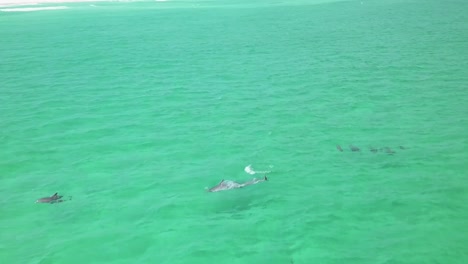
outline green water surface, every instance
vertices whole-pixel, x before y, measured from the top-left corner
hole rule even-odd
[[[400,0],[328,2],[320,1],[225,1],[171,1],[163,2],[59,4],[69,9],[32,12],[0,12],[0,239],[0,263],[11,264],[137,263],[310,264],[468,263],[468,1]],[[263,174],[249,175],[243,170],[250,163],[255,170],[271,170],[269,181],[241,189],[209,194],[206,190],[224,179],[242,182]],[[35,204],[36,199],[58,192],[71,200],[56,204]],[[359,146],[360,152],[351,152],[349,145]],[[385,146],[396,153],[386,153]],[[345,150],[339,153],[337,143]]]

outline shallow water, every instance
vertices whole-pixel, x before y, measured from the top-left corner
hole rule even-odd
[[[467,263],[467,220],[468,216],[467,149],[468,20],[465,1],[355,1],[315,4],[306,1],[248,2],[207,1],[122,3],[59,4],[69,9],[32,12],[0,12],[0,141],[0,227],[0,263],[220,263],[400,263]],[[243,170],[250,164],[257,171],[270,170],[268,182],[217,193],[205,192],[223,179],[243,182],[264,174],[250,175]],[[74,199],[58,204],[35,204],[36,199],[58,192]],[[358,146],[361,150],[353,153],[348,145]],[[396,152],[391,155],[384,150],[386,146]]]

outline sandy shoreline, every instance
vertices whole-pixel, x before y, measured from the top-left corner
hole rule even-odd
[[[102,2],[107,0],[0,0],[0,7],[6,7],[25,6],[32,5],[47,4],[51,4],[70,3],[91,2]],[[112,2],[112,0],[111,1],[108,2]]]

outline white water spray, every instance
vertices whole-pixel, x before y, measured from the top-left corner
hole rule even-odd
[[[253,175],[257,173],[269,173],[272,171],[255,171],[252,166],[253,165],[249,165],[245,167],[244,170],[247,173]]]

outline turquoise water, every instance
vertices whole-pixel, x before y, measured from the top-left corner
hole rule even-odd
[[[209,1],[59,4],[69,9],[32,12],[0,12],[0,239],[0,263],[172,263],[308,263],[445,263],[468,263],[468,184],[466,176],[468,155],[468,21],[466,1],[383,1],[315,2],[311,1]],[[243,182],[264,174],[249,175],[243,170],[250,163],[255,170],[271,170],[268,181],[240,189],[211,193],[205,191],[223,179]],[[56,204],[35,204],[36,199],[58,192],[71,200]],[[370,152],[370,148],[390,148],[396,153]],[[359,146],[361,152],[350,152],[349,145]]]

